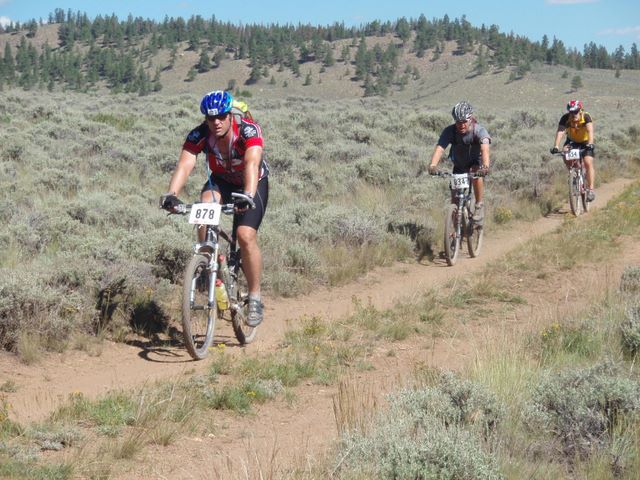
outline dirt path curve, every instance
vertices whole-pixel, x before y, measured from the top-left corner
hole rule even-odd
[[[41,420],[73,392],[80,392],[92,399],[113,389],[127,389],[160,379],[176,378],[206,368],[207,361],[193,362],[182,348],[145,349],[141,347],[107,342],[99,356],[90,356],[84,352],[75,351],[49,355],[39,364],[28,366],[22,364],[12,355],[0,352],[0,385],[9,380],[15,383],[17,391],[6,394],[12,407],[12,417],[21,422]],[[251,355],[257,352],[270,351],[282,338],[284,332],[303,316],[318,315],[332,320],[348,314],[354,310],[353,297],[380,308],[389,307],[401,298],[412,295],[461,275],[476,271],[535,236],[551,231],[563,221],[565,213],[561,212],[534,222],[518,224],[495,234],[488,233],[480,257],[471,260],[463,253],[455,267],[447,267],[443,260],[428,264],[400,263],[387,268],[376,269],[354,283],[338,288],[319,288],[309,295],[293,299],[266,299],[266,321],[260,328],[258,341],[243,349],[234,349],[240,354]],[[619,179],[599,188],[594,208],[602,206],[632,181],[627,179]],[[233,346],[232,329],[224,324],[215,342],[224,341]]]

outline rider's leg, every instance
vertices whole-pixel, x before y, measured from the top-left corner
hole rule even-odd
[[[476,202],[475,207],[473,214],[473,220],[477,225],[482,225],[484,218],[484,207],[483,203],[484,189],[484,182],[483,178],[477,178],[473,179],[474,193]]]
[[[595,171],[593,163],[594,161],[593,156],[585,155],[584,158],[584,162],[586,173],[586,177],[587,183],[589,190],[593,190],[595,182]]]
[[[484,188],[484,179],[482,178],[474,178],[473,181],[474,192],[476,204],[481,203],[483,202]]]
[[[250,295],[260,297],[260,285],[262,266],[262,258],[260,249],[257,240],[257,230],[248,226],[240,225],[237,230],[237,238],[242,256],[242,260],[243,268],[248,285]]]

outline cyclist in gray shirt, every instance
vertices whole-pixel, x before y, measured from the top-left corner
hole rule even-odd
[[[454,163],[453,173],[463,173],[472,172],[481,177],[485,176],[489,173],[490,159],[490,150],[491,138],[485,127],[478,123],[473,115],[473,107],[466,101],[461,101],[454,106],[451,112],[455,123],[446,127],[442,132],[433,152],[428,173],[433,174],[437,172],[438,164],[447,147],[451,145],[449,157]],[[482,224],[484,217],[484,206],[483,202],[484,186],[483,178],[474,178],[473,186],[476,204],[473,216],[474,223]]]

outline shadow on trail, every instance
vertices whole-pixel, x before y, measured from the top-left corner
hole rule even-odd
[[[147,361],[157,363],[186,363],[196,361],[190,357],[181,338],[182,333],[178,331],[175,327],[172,327],[171,338],[166,340],[161,339],[156,336],[146,340],[131,340],[124,343],[141,350],[137,355],[141,358]],[[234,336],[228,335],[220,335],[215,338],[210,348],[215,349],[222,345],[226,348],[242,348],[245,346],[240,344]]]

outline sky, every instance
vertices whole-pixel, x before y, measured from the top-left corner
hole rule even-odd
[[[464,16],[474,27],[497,25],[501,32],[524,36],[533,41],[541,41],[545,33],[551,42],[554,37],[563,41],[566,47],[583,51],[584,45],[593,42],[597,45],[603,45],[611,53],[622,44],[628,54],[633,43],[640,47],[640,0],[488,0],[396,0],[389,2],[382,0],[319,0],[314,1],[250,0],[223,2],[196,0],[62,0],[55,2],[44,0],[0,0],[0,23],[23,22],[33,19],[46,21],[51,13],[58,8],[86,13],[91,19],[98,15],[115,15],[123,21],[130,15],[162,21],[165,16],[188,18],[195,14],[209,20],[213,14],[220,21],[238,24],[294,24],[329,25],[339,21],[348,26],[358,26],[374,20],[393,21],[402,17],[417,19],[422,13],[430,20],[448,15],[451,20]]]

